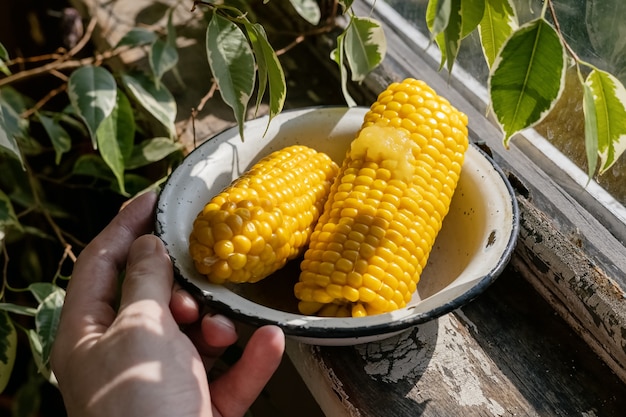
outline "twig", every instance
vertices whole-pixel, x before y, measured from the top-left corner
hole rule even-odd
[[[72,262],[75,263],[77,258],[76,257],[72,250],[72,249],[71,245],[66,245],[60,260],[59,260],[58,264],[57,269],[54,276],[53,283],[55,282],[57,277],[61,276],[61,270],[66,259],[69,257]]]
[[[197,147],[196,140],[196,134],[195,121],[197,116],[200,111],[202,111],[207,102],[214,96],[215,91],[217,91],[217,82],[214,80],[209,90],[201,100],[196,108],[192,108],[191,112],[190,121],[187,123],[191,123],[194,149]]]
[[[211,99],[214,95],[214,94],[217,89],[217,82],[214,80],[209,90],[206,95],[202,98],[197,107],[198,112],[202,111],[204,107],[210,98]]]
[[[296,46],[301,43],[306,39],[305,35],[298,35],[292,42],[286,46],[280,49],[275,51],[276,55],[279,56],[287,52],[292,49]]]
[[[63,92],[67,89],[67,84],[62,84],[61,86],[50,91],[32,107],[21,114],[20,117],[25,119],[29,117],[44,106],[46,103],[59,94]]]
[[[0,80],[0,87],[7,85],[33,77],[47,73],[58,72],[64,69],[75,68],[101,61],[108,58],[107,54],[101,54],[94,57],[78,60],[71,60],[89,41],[98,21],[93,17],[87,27],[83,36],[77,44],[70,50],[60,56],[55,60],[39,67],[28,70],[24,70],[10,75]],[[118,54],[122,52],[121,48],[115,52]]]
[[[67,52],[67,56],[75,56],[79,51],[83,49],[90,40],[97,23],[97,20],[94,16],[90,21],[82,37],[76,45],[71,49]]]
[[[30,78],[55,71],[60,71],[103,62],[133,48],[129,45],[124,45],[114,50],[106,51],[100,54],[96,54],[95,56],[78,60],[56,61],[50,63],[43,66],[13,74],[7,77],[0,79],[0,87]]]
[[[62,52],[57,52],[38,56],[23,58],[25,57],[17,57],[13,59],[6,61],[5,64],[7,66],[21,65],[27,63],[32,63],[44,61],[56,60],[64,58],[66,52],[60,51]]]

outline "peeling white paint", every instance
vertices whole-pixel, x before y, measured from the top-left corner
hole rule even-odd
[[[424,324],[414,331],[404,333],[391,339],[358,347],[358,352],[366,362],[365,372],[369,375],[387,382],[397,382],[403,380],[421,380],[429,373],[436,372],[439,378],[447,386],[446,392],[462,407],[480,407],[494,416],[503,416],[507,411],[494,399],[484,394],[482,382],[489,379],[499,384],[500,380],[493,371],[490,359],[477,347],[468,345],[461,330],[461,325],[454,316],[448,314],[431,323]],[[407,396],[427,400],[428,391],[418,383]],[[403,348],[398,347],[405,344]]]
[[[413,329],[402,333],[394,337],[376,343],[372,343],[355,346],[358,352],[366,362],[364,370],[368,375],[379,378],[386,382],[395,383],[402,380],[412,379],[422,374],[431,360],[432,352],[428,347],[433,345],[437,337],[438,325],[434,322],[424,324],[417,329]]]

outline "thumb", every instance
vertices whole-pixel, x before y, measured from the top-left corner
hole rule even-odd
[[[120,303],[120,312],[129,305],[142,300],[154,300],[160,305],[167,307],[170,301],[173,282],[173,272],[170,259],[162,242],[158,237],[151,235],[143,235],[136,239],[130,249],[127,261],[126,273],[122,286],[122,293]]]

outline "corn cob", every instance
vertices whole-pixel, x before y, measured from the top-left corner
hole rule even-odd
[[[366,114],[362,128],[353,142],[334,184],[301,263],[301,274],[294,288],[300,313],[326,316],[346,316],[359,317],[388,312],[405,306],[411,299],[449,206],[458,180],[468,144],[466,115],[457,110],[422,81],[408,79],[400,83],[393,83],[381,94]]]
[[[209,201],[195,219],[190,237],[189,250],[197,270],[214,283],[232,282],[237,283],[259,281],[280,268],[289,260],[299,255],[307,243],[328,195],[331,184],[338,171],[338,166],[325,154],[304,146],[292,146],[273,153],[260,161],[223,191]]]

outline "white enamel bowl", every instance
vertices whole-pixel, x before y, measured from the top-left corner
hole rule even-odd
[[[449,211],[412,300],[407,307],[390,313],[362,318],[323,318],[298,314],[292,288],[298,277],[298,263],[293,261],[275,275],[258,283],[233,286],[213,285],[196,272],[188,252],[188,238],[194,218],[207,202],[262,157],[274,151],[293,144],[307,145],[327,153],[340,164],[350,143],[362,122],[366,108],[318,107],[283,112],[273,119],[266,133],[267,116],[246,123],[243,143],[236,128],[226,130],[207,141],[190,153],[165,183],[159,198],[156,217],[156,232],[167,246],[178,280],[209,307],[231,318],[256,326],[271,323],[281,327],[286,335],[305,343],[324,345],[349,345],[383,339],[423,322],[434,319],[467,303],[484,291],[500,274],[511,256],[518,233],[518,209],[512,188],[499,168],[481,151],[473,145],[468,150],[459,183]]]

